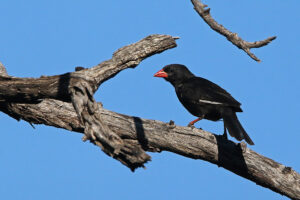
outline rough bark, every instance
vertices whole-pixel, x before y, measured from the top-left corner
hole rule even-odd
[[[253,59],[258,62],[262,61],[259,59],[252,53],[250,51],[251,48],[257,48],[265,46],[271,42],[272,40],[276,39],[276,36],[273,36],[261,41],[252,42],[248,42],[239,37],[237,33],[234,33],[227,29],[223,26],[215,21],[210,14],[210,8],[205,8],[208,6],[204,4],[199,0],[191,0],[191,1],[194,6],[194,8],[204,21],[214,30],[224,36],[233,44],[244,51]]]
[[[170,151],[194,159],[201,159],[213,163],[274,191],[294,199],[300,199],[300,175],[292,169],[263,156],[246,147],[244,143],[239,144],[226,140],[221,137],[202,130],[178,126],[154,120],[149,120],[124,115],[103,109],[101,105],[95,102],[93,94],[102,82],[112,77],[124,69],[137,66],[141,61],[147,57],[176,46],[175,40],[171,36],[159,35],[152,35],[134,44],[119,49],[110,60],[104,62],[90,69],[76,68],[80,71],[49,77],[42,77],[38,79],[21,79],[0,74],[0,111],[1,111],[18,120],[22,119],[30,123],[43,124],[86,134],[83,139],[88,139],[94,144],[98,146],[107,154],[118,160],[132,170],[142,166],[152,158],[145,151],[155,152]]]
[[[91,68],[55,76],[43,76],[39,78],[20,78],[7,76],[4,66],[0,64],[0,100],[6,100],[12,102],[36,101],[45,98],[50,98],[69,102],[71,99],[72,87],[80,88],[77,82],[82,82],[83,87],[89,87],[88,89],[92,95],[97,90],[101,83],[116,75],[121,71],[127,68],[134,68],[144,59],[155,54],[160,53],[168,49],[176,47],[175,39],[178,39],[167,35],[151,35],[135,43],[121,48],[116,51],[111,59],[103,62]],[[6,75],[1,75],[2,70]]]
[[[146,151],[156,152],[167,151],[191,158],[204,160],[215,164],[271,190],[294,199],[300,199],[300,174],[295,171],[290,167],[281,164],[259,154],[248,148],[245,143],[237,144],[222,137],[199,129],[187,127],[175,126],[155,120],[149,120],[116,113],[102,108],[101,115],[104,123],[120,137],[127,142],[127,148],[135,149],[137,143],[140,148]],[[0,109],[10,115],[36,124],[43,124],[82,133],[84,132],[84,127],[79,121],[76,113],[71,103],[67,103],[55,100],[45,100],[38,104],[16,104],[4,106],[0,103]]]
[[[0,63],[0,76],[5,76],[3,77],[7,76],[8,76],[8,75],[5,68],[1,62]]]
[[[85,69],[81,67],[76,67],[76,71],[74,72],[53,76],[44,76],[36,79],[32,78],[19,78],[2,75],[0,73],[0,100],[3,104],[3,109],[14,103],[18,103],[22,102],[36,104],[47,98],[54,99],[66,102],[72,102],[80,122],[84,127],[85,136],[83,138],[84,141],[89,140],[100,147],[105,153],[121,162],[133,170],[138,167],[143,167],[146,162],[150,160],[150,156],[142,149],[140,144],[127,140],[122,139],[103,122],[100,112],[102,108],[94,100],[93,95],[102,82],[114,76],[123,69],[136,67],[142,60],[152,55],[163,52],[168,49],[176,47],[175,38],[167,35],[151,35],[135,43],[124,47],[116,51],[111,59],[103,62],[96,66],[89,69]],[[13,114],[11,116],[17,119],[21,117]],[[6,70],[2,64],[3,69]]]

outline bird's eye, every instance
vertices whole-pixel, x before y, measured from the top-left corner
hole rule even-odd
[[[172,69],[168,68],[164,71],[169,73],[172,72]]]

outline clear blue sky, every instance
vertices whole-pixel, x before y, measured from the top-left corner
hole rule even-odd
[[[274,42],[267,46],[253,51],[263,62],[257,63],[207,26],[193,9],[189,0],[181,1],[168,1],[154,0],[150,1],[132,0],[125,1],[71,0],[40,1],[36,0],[0,0],[0,60],[6,67],[10,75],[22,77],[38,77],[42,75],[53,75],[73,71],[75,66],[90,67],[110,58],[116,49],[139,40],[150,34],[168,34],[181,37],[176,48],[154,56],[144,61],[134,70],[128,69],[103,84],[96,94],[96,99],[103,102],[105,108],[118,112],[150,119],[165,121],[174,120],[177,125],[185,125],[195,118],[184,109],[178,101],[172,86],[161,79],[154,78],[153,74],[167,64],[180,63],[187,65],[193,73],[206,78],[222,86],[241,102],[244,113],[239,114],[240,120],[255,143],[252,149],[300,172],[299,148],[300,132],[299,120],[300,102],[300,79],[300,55],[299,0],[281,1],[277,0],[207,1],[216,20],[249,41],[260,40],[273,35],[279,36]],[[1,135],[0,146],[0,199],[24,200],[83,199],[109,199],[113,200],[128,199],[132,200],[175,199],[288,199],[223,169],[204,161],[188,159],[168,152],[152,154],[152,161],[147,166],[147,170],[139,169],[134,173],[90,144],[81,142],[81,134],[39,125],[34,129],[24,121],[18,122],[0,112]],[[222,133],[222,123],[201,121],[196,126],[215,133]]]

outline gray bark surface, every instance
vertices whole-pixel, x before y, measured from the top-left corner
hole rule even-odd
[[[24,120],[30,123],[52,126],[84,134],[83,141],[88,140],[99,147],[108,155],[118,160],[133,171],[142,166],[152,158],[145,152],[154,152],[169,151],[186,157],[208,161],[276,192],[294,199],[300,199],[300,175],[290,167],[285,166],[253,151],[247,147],[245,143],[237,144],[222,137],[205,131],[194,128],[177,126],[171,123],[166,123],[155,120],[149,120],[120,114],[104,109],[101,104],[96,102],[93,97],[94,93],[103,82],[114,76],[122,70],[131,67],[135,67],[145,58],[171,48],[176,47],[175,38],[165,35],[151,35],[136,43],[127,46],[116,51],[111,59],[89,69],[82,69],[77,71],[56,76],[42,77],[37,79],[12,77],[5,74],[0,74],[0,111],[1,111],[18,120]]]

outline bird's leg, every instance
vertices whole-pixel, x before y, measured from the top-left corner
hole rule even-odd
[[[202,115],[202,116],[192,121],[188,124],[188,127],[193,127],[195,123],[203,119],[204,117],[204,115]]]
[[[226,128],[225,123],[224,124],[224,132],[223,137],[227,140],[228,140]]]

